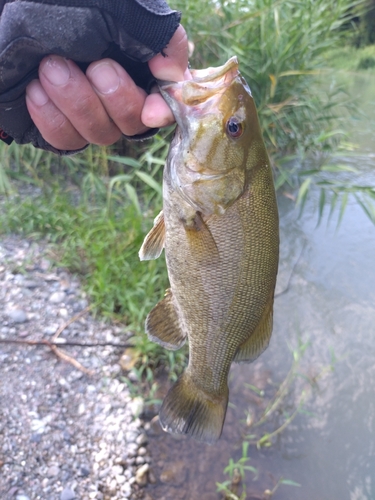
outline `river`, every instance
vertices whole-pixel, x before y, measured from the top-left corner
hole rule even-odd
[[[222,472],[231,458],[236,462],[242,455],[242,442],[250,442],[246,464],[256,468],[257,474],[246,470],[245,483],[248,500],[266,498],[265,490],[272,490],[282,477],[300,485],[280,484],[272,497],[276,500],[368,500],[375,498],[375,227],[355,200],[350,198],[341,223],[337,228],[337,212],[328,220],[328,209],[317,227],[318,191],[310,197],[300,218],[292,200],[279,193],[281,235],[280,268],[276,292],[274,333],[268,350],[252,365],[234,365],[230,375],[230,404],[222,438],[216,445],[210,446],[156,432],[150,434],[150,445],[157,482],[146,489],[153,499],[215,500],[222,497],[216,491],[216,484],[230,478]],[[359,98],[362,112],[361,118],[348,116],[346,127],[350,140],[358,146],[355,154],[342,157],[341,161],[360,170],[355,183],[375,183],[375,145],[374,134],[375,100],[374,73],[351,76],[350,92]],[[299,355],[300,360],[294,364],[292,380],[285,395],[265,424],[254,427],[248,424],[259,419]],[[278,430],[268,446],[257,447],[254,442],[265,434]],[[158,480],[162,472],[165,482]]]

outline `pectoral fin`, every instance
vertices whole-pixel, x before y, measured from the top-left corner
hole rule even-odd
[[[219,261],[219,252],[215,241],[206,223],[199,212],[196,212],[194,218],[190,221],[184,221],[184,226],[186,231],[187,239],[193,254],[199,263],[206,264]]]
[[[158,303],[151,311],[146,318],[146,331],[150,340],[157,343],[170,350],[177,350],[186,342],[186,334],[181,328],[179,319],[173,301],[172,293],[170,289],[168,289],[163,300]]]
[[[247,340],[239,347],[234,358],[234,362],[251,362],[258,358],[268,346],[271,337],[273,324],[273,295],[267,304],[257,327]]]
[[[159,257],[164,247],[165,235],[165,229],[163,211],[161,211],[154,221],[154,226],[146,236],[144,241],[139,252],[139,256],[140,260],[150,260],[155,259]]]

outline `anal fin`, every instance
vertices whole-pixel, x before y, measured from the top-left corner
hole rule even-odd
[[[153,228],[149,232],[146,236],[144,241],[139,252],[139,256],[140,260],[150,260],[155,259],[159,257],[164,247],[165,235],[165,229],[163,211],[161,211],[155,219]]]
[[[258,358],[265,350],[269,344],[272,332],[273,324],[273,304],[274,298],[273,294],[266,305],[260,320],[255,330],[250,336],[238,349],[234,358],[234,362],[251,362]]]
[[[171,290],[168,289],[165,296],[151,311],[147,316],[145,325],[148,336],[152,341],[157,343],[170,350],[177,350],[186,342],[186,335],[181,327],[177,312],[173,303],[173,298]]]

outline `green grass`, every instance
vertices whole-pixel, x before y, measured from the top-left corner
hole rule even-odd
[[[356,48],[350,45],[345,45],[347,46],[328,51],[325,57],[326,63],[328,68],[333,69],[354,72],[361,70],[375,70],[375,44],[360,48]]]

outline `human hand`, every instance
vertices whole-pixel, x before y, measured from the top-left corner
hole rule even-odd
[[[174,119],[170,109],[159,93],[146,94],[144,90],[137,86],[124,69],[116,62],[110,59],[105,59],[91,63],[85,75],[74,62],[57,56],[50,56],[43,59],[39,68],[39,80],[33,80],[26,89],[26,102],[31,117],[44,139],[58,150],[78,150],[90,143],[102,145],[109,145],[115,142],[124,134],[130,136],[144,133],[150,128],[162,127],[173,123]],[[165,50],[166,57],[159,54],[149,61],[149,66],[152,73],[157,79],[177,81],[191,78],[188,68],[188,44],[185,30],[180,25]]]

